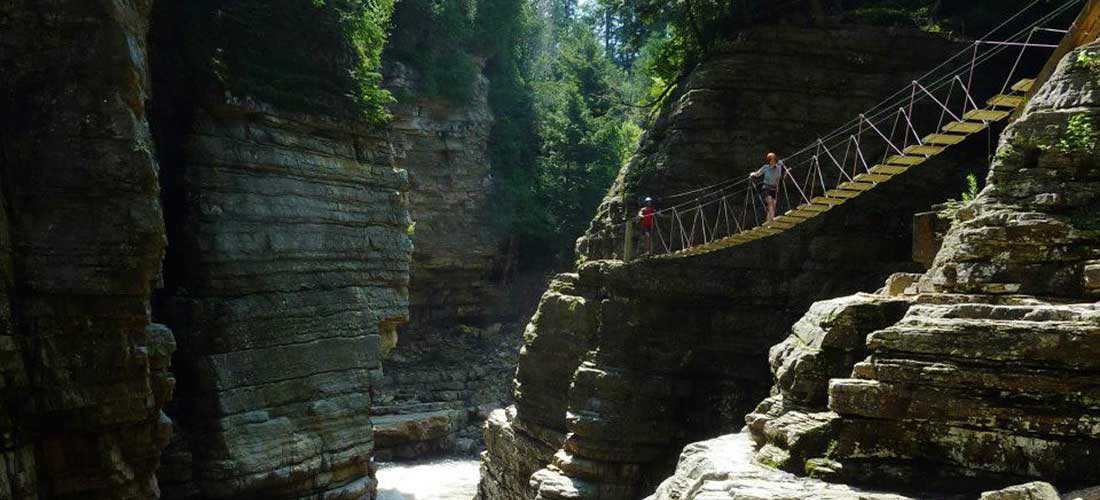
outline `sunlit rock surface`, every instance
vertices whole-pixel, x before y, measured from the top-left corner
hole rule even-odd
[[[1017,122],[1006,131],[988,180],[989,184],[976,201],[959,211],[931,270],[906,290],[907,296],[878,299],[909,301],[903,318],[850,331],[858,356],[824,358],[805,325],[818,325],[827,338],[849,330],[842,324],[829,324],[820,314],[836,305],[877,299],[858,295],[816,304],[794,327],[789,338],[772,350],[776,393],[746,419],[758,448],[755,456],[759,462],[830,481],[923,491],[955,491],[970,495],[1034,479],[1050,482],[1064,491],[1100,483],[1100,471],[1095,466],[1100,450],[1100,387],[1095,380],[1097,349],[1100,344],[1100,312],[1089,276],[1098,236],[1090,218],[1100,197],[1094,186],[1100,167],[1096,133],[1080,134],[1081,123],[1094,121],[1100,108],[1094,72],[1078,64],[1100,51],[1095,46],[1070,53]],[[1051,487],[1031,485],[988,494],[987,498],[1058,498]],[[820,359],[834,359],[830,370],[818,369]]]
[[[869,492],[842,485],[811,479],[803,478],[754,462],[752,442],[746,432],[692,444],[686,447],[681,455],[675,474],[659,486],[655,493],[645,500],[708,500],[731,499],[778,500],[908,500],[915,497],[893,494]]]

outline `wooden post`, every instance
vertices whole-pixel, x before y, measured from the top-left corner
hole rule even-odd
[[[625,236],[623,256],[624,262],[629,262],[633,260],[634,256],[634,243],[635,223],[634,219],[628,211],[627,217],[627,221],[625,229]]]

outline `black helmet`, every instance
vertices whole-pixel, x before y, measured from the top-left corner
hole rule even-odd
[[[646,205],[650,205],[653,203],[653,199],[650,197],[646,197],[644,201],[645,206]]]

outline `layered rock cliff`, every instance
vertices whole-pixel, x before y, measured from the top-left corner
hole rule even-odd
[[[219,22],[239,22],[243,1],[220,11],[208,3],[72,1],[17,1],[0,4],[0,113],[0,184],[3,192],[0,216],[0,463],[0,497],[20,499],[180,498],[357,498],[374,495],[369,393],[380,377],[380,334],[406,319],[409,242],[405,175],[396,169],[388,136],[337,106],[318,106],[313,113],[268,100],[275,83],[243,96],[220,87],[242,60],[226,56],[262,41],[317,42],[298,29],[270,30],[290,19],[276,15],[248,17],[249,29],[238,32],[210,30],[210,18],[189,16],[204,9]],[[217,46],[214,34],[241,36],[241,43],[216,50],[217,76],[196,65],[195,41]],[[333,51],[300,67],[346,76],[357,62],[353,52]],[[317,17],[337,47],[352,50],[336,17]],[[336,97],[304,93],[327,105],[349,98],[332,78]],[[159,473],[157,469],[174,428],[175,436]],[[172,421],[161,411],[171,401]]]
[[[916,30],[861,27],[857,25],[845,29],[815,30],[778,26],[747,31],[693,71],[679,87],[644,136],[632,159],[623,169],[598,210],[587,233],[577,242],[578,253],[587,259],[622,258],[624,216],[635,213],[642,198],[653,197],[661,209],[685,201],[673,195],[744,175],[762,166],[769,151],[788,156],[875,105],[958,50],[960,45]],[[972,169],[982,170],[978,161]]]
[[[317,104],[311,113],[280,93],[280,82],[351,72],[356,61],[337,17],[313,10],[315,25],[287,27],[287,17],[303,7],[293,3],[275,5],[273,16],[259,16],[262,5],[243,3],[226,10],[166,6],[158,18],[158,143],[165,168],[163,191],[170,245],[164,289],[158,294],[156,313],[175,330],[180,349],[175,359],[180,393],[171,408],[177,432],[160,475],[167,498],[357,498],[374,493],[371,395],[381,380],[382,332],[392,331],[407,318],[410,243],[406,173],[395,168],[393,148],[385,133],[332,106],[348,99],[339,86],[301,88],[299,98]],[[264,62],[285,64],[281,78],[242,96],[230,91],[232,77]],[[280,40],[293,44],[280,61],[259,61],[239,55],[250,50],[275,50]],[[216,36],[227,23],[246,23],[245,32]],[[309,52],[310,43],[328,46],[325,53]]]
[[[0,478],[0,497],[12,499],[83,499],[154,498],[160,493],[154,475],[171,426],[161,410],[172,395],[173,377],[167,370],[174,345],[171,332],[151,320],[150,303],[165,247],[165,229],[159,201],[159,175],[145,109],[150,90],[145,39],[150,2],[18,1],[0,3],[0,146],[0,185],[3,191],[0,215]]]
[[[833,482],[879,485],[901,490],[968,494],[1034,479],[1046,480],[1065,490],[1100,483],[1094,457],[1100,452],[1094,358],[1098,336],[1093,271],[1097,239],[1093,218],[1100,137],[1092,126],[1100,110],[1095,66],[1089,64],[1100,52],[1095,44],[1070,53],[1003,137],[985,189],[977,200],[959,210],[932,267],[902,294],[850,297],[816,304],[771,353],[776,390],[747,418],[758,462]],[[699,498],[702,491],[712,491],[706,498],[740,498],[746,487],[724,485],[684,467],[660,489],[654,499]],[[1052,498],[1053,487],[1024,487],[994,498]],[[691,494],[675,494],[677,484],[695,484]],[[731,468],[720,465],[715,477]]]
[[[414,335],[423,331],[454,328],[458,324],[482,326],[493,319],[493,305],[501,296],[491,277],[501,253],[499,239],[488,220],[492,184],[488,152],[493,116],[488,103],[488,80],[478,74],[469,102],[455,103],[443,97],[426,95],[416,70],[399,62],[388,64],[385,85],[399,100],[391,108],[394,118],[391,124],[399,164],[408,171],[411,183],[410,208],[416,225],[410,293],[410,332]]]
[[[528,328],[516,375],[515,409],[493,413],[486,426],[488,450],[483,456],[482,498],[640,498],[672,471],[676,455],[686,442],[740,429],[744,416],[770,389],[767,352],[814,301],[878,287],[896,270],[920,270],[911,260],[911,216],[961,190],[964,169],[943,167],[949,162],[980,165],[985,151],[961,151],[943,163],[934,162],[782,235],[740,246],[737,251],[694,257],[690,263],[662,260],[623,263],[593,259],[619,255],[623,237],[608,228],[621,220],[623,192],[666,194],[740,175],[755,167],[766,149],[792,150],[871,105],[934,64],[931,54],[950,53],[952,45],[929,35],[876,29],[826,30],[779,28],[746,34],[684,81],[626,168],[579,247],[591,261],[552,284]],[[776,73],[774,82],[751,76],[764,65]],[[763,130],[762,135],[748,135],[747,130]]]
[[[480,439],[480,425],[487,407],[500,407],[507,398],[519,341],[513,326],[503,324],[514,320],[515,308],[503,285],[493,276],[500,264],[502,250],[489,215],[492,181],[488,153],[493,116],[488,103],[489,81],[479,74],[469,101],[460,103],[426,93],[417,70],[399,62],[387,64],[385,86],[399,99],[391,108],[394,118],[391,125],[398,164],[410,174],[409,202],[414,228],[411,233],[415,243],[410,278],[410,321],[384,339],[387,369],[379,389],[374,410],[379,460],[409,459],[455,451],[474,452]]]

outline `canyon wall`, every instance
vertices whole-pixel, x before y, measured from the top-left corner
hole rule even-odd
[[[610,193],[579,248],[590,260],[574,274],[562,275],[550,286],[527,330],[515,379],[515,407],[493,413],[486,425],[487,452],[482,455],[481,499],[566,498],[633,499],[650,492],[672,471],[677,453],[688,442],[740,429],[745,414],[769,393],[768,348],[780,341],[813,301],[879,287],[893,272],[922,269],[911,261],[911,216],[963,189],[963,177],[972,167],[980,173],[986,148],[957,150],[781,235],[685,261],[650,260],[627,263],[597,259],[619,255],[623,237],[609,228],[622,220],[624,192],[663,195],[741,175],[757,167],[765,150],[793,150],[878,102],[953,51],[955,46],[933,36],[913,32],[867,28],[839,30],[776,28],[747,33],[683,82]],[[755,76],[761,67],[769,67],[776,77],[765,81]]]
[[[161,410],[171,397],[174,377],[167,370],[174,345],[171,331],[151,320],[150,303],[165,247],[165,230],[159,198],[159,175],[145,105],[151,91],[145,41],[150,2],[52,1],[19,0],[0,3],[0,145],[0,185],[3,191],[0,215],[0,453],[0,497],[12,499],[79,499],[156,498],[159,493],[154,474],[172,425]]]
[[[1094,457],[1100,452],[1094,358],[1100,333],[1097,309],[1097,242],[1096,207],[1100,200],[1095,184],[1100,167],[1100,137],[1093,125],[1100,117],[1100,96],[1095,61],[1100,49],[1096,44],[1071,52],[1032,100],[1021,118],[1006,130],[988,178],[988,186],[975,201],[959,209],[932,266],[905,295],[887,299],[837,299],[843,311],[862,301],[874,309],[888,302],[895,317],[899,300],[907,311],[898,318],[871,323],[836,322],[820,303],[801,321],[810,327],[798,329],[771,353],[778,390],[748,418],[759,461],[831,481],[969,493],[1037,478],[1067,489],[1100,484]],[[836,356],[844,345],[857,356]]]
[[[176,498],[357,498],[374,495],[370,393],[381,381],[381,332],[394,330],[406,320],[410,252],[406,174],[396,168],[389,135],[335,104],[351,95],[331,86],[304,92],[322,103],[311,112],[271,97],[272,87],[258,88],[256,95],[228,92],[222,79],[237,69],[234,51],[290,39],[284,54],[302,56],[301,72],[346,75],[357,60],[348,50],[311,54],[303,28],[271,30],[294,17],[249,16],[250,30],[211,30],[209,21],[238,22],[242,2],[212,18],[191,17],[208,3],[73,1],[13,1],[0,5],[0,111],[5,116],[0,136],[0,272],[0,427],[0,498],[38,499]],[[240,41],[217,53],[218,74],[196,63],[194,47],[219,43],[210,33],[236,33]],[[352,49],[334,18],[318,15],[318,24],[339,48]]]
[[[498,287],[490,279],[501,253],[499,239],[489,221],[492,184],[488,151],[493,118],[488,102],[489,81],[479,73],[468,102],[456,103],[444,97],[426,95],[416,69],[399,62],[387,64],[385,85],[399,100],[391,106],[393,138],[399,165],[410,173],[410,207],[415,223],[415,245],[411,275],[409,331],[413,334],[437,328],[453,328],[458,324],[482,326],[493,318],[492,305],[500,299]]]
[[[159,476],[167,498],[311,498],[354,499],[374,493],[371,399],[381,382],[382,337],[407,319],[410,243],[406,172],[395,168],[395,154],[386,132],[364,122],[337,75],[361,71],[339,14],[290,3],[271,6],[245,2],[214,11],[197,6],[163,6],[156,21],[157,131],[164,172],[163,194],[170,243],[163,289],[158,294],[155,311],[175,332],[179,347],[175,366],[180,390],[170,409],[177,431]],[[303,8],[314,17],[311,25],[286,25]],[[327,75],[326,86],[282,88]],[[278,70],[280,79],[249,84],[248,78]],[[282,50],[274,61],[249,56],[257,50]],[[236,23],[246,23],[243,31],[226,32]]]
[[[682,81],[644,136],[632,159],[623,169],[598,210],[587,233],[576,243],[579,255],[589,259],[622,258],[624,216],[636,214],[641,200],[651,196],[660,210],[688,200],[674,195],[746,175],[763,165],[768,151],[787,157],[884,100],[963,46],[913,29],[860,27],[856,25],[846,29],[808,30],[790,26],[775,26],[743,32],[737,40],[729,43]],[[979,162],[968,170],[985,171]]]
[[[385,85],[399,100],[390,108],[394,116],[391,125],[398,165],[410,173],[409,209],[415,225],[412,235],[415,244],[410,272],[410,321],[384,339],[386,369],[376,394],[373,420],[377,441],[376,457],[379,461],[405,460],[453,452],[472,453],[480,449],[480,425],[490,409],[502,407],[507,400],[520,341],[516,322],[522,301],[516,297],[516,284],[503,284],[497,277],[504,252],[491,220],[492,177],[487,153],[494,119],[488,103],[489,81],[479,74],[468,102],[455,102],[442,96],[429,95],[417,70],[398,61],[387,64]]]

